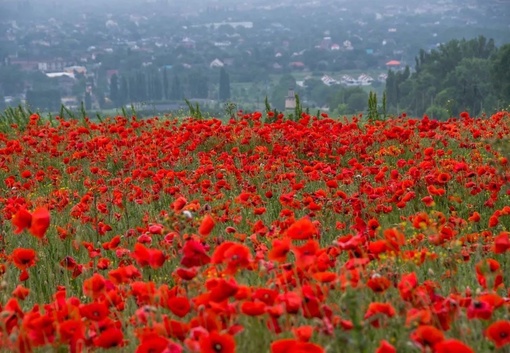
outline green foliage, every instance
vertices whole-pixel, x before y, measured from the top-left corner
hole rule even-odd
[[[510,44],[506,44],[501,47],[496,55],[494,55],[492,63],[491,70],[493,86],[495,90],[495,95],[501,100],[507,104],[510,104]]]
[[[375,93],[371,91],[369,94],[368,103],[368,117],[369,121],[373,121],[378,119],[378,113],[377,100],[376,93]]]
[[[294,77],[290,74],[284,74],[280,79],[278,83],[275,87],[271,96],[271,100],[272,106],[276,108],[277,110],[282,111],[285,109],[285,99],[288,93],[289,89],[294,89],[296,86],[296,81]]]
[[[186,75],[187,81],[187,96],[193,98],[208,98],[208,86],[209,84],[207,75],[203,71],[199,70],[191,70],[187,76]],[[159,95],[160,99],[162,97]]]
[[[92,103],[91,96],[90,92],[86,92],[84,98],[84,108],[89,111],[92,109]]]
[[[302,115],[303,111],[301,102],[298,94],[295,94],[295,104],[294,115],[296,120],[300,119]]]
[[[367,92],[363,88],[359,87],[347,87],[347,88],[335,86],[330,86],[332,87],[328,87],[331,91],[331,95],[329,101],[329,106],[334,108],[334,112],[340,115],[351,114],[356,114],[360,112],[365,111],[367,107],[367,103],[369,96]]]
[[[447,109],[437,105],[431,105],[425,112],[425,114],[429,117],[438,120],[447,120],[450,116],[450,115]]]
[[[363,111],[367,108],[368,94],[364,91],[360,92],[356,92],[350,95],[347,99],[347,104],[351,110],[352,113],[362,112]]]
[[[10,107],[0,112],[0,132],[6,133],[12,130],[12,124],[16,125],[18,130],[23,131],[29,123],[30,116],[32,112],[29,108],[19,105],[17,108]]]
[[[368,103],[368,120],[371,121],[383,119],[383,120],[386,119],[386,103],[387,99],[386,96],[386,92],[383,93],[382,104],[382,106],[378,106],[378,102],[376,93],[371,91],[369,94]]]
[[[223,67],[220,69],[219,86],[219,100],[223,102],[224,102],[230,99],[231,95],[230,80],[229,76],[225,69]]]
[[[4,111],[7,107],[6,103],[4,99],[4,96],[1,89],[0,90],[0,112]]]
[[[172,82],[170,94],[170,99],[175,100],[179,100],[183,98],[183,91],[181,85],[181,83],[179,78],[175,73],[172,80]]]
[[[264,101],[266,114],[270,112],[271,111],[271,107],[267,96],[266,96]]]
[[[35,91],[31,90],[27,91],[26,98],[27,103],[30,108],[37,110],[56,111],[60,108],[61,104],[61,98],[60,93],[58,89],[48,89],[46,90],[41,90]]]
[[[226,114],[228,118],[235,118],[237,109],[237,105],[235,103],[231,102],[226,102],[224,105],[224,109]]]
[[[26,75],[25,73],[21,71],[18,67],[14,66],[8,66],[10,67],[0,65],[0,86],[2,87],[4,95],[15,95],[23,90],[23,82]],[[43,74],[44,78],[47,77]]]
[[[186,103],[189,109],[189,113],[190,117],[201,120],[203,119],[203,115],[200,109],[200,107],[198,103],[195,104],[195,106],[187,99],[185,99],[185,103]]]
[[[435,113],[439,111],[437,107],[444,108],[451,115],[457,115],[462,111],[470,111],[472,115],[477,115],[485,111],[491,112],[497,108],[497,98],[504,100],[510,98],[504,95],[505,85],[510,88],[510,76],[507,69],[509,62],[505,55],[504,47],[498,52],[493,40],[487,40],[484,36],[469,40],[453,40],[430,52],[422,50],[416,58],[415,72],[411,74],[408,67],[403,71],[389,71],[386,86],[388,109],[394,113],[404,109],[410,114],[419,116],[423,114],[432,106]],[[444,116],[444,110],[441,110],[439,116]]]

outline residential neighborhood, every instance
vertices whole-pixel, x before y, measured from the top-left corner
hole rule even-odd
[[[175,3],[170,1],[152,0],[129,1],[122,6],[115,6],[115,1],[108,5],[98,2],[76,4],[57,0],[43,4],[33,0],[3,0],[0,19],[0,106],[27,104],[27,92],[31,91],[33,97],[52,89],[59,94],[50,95],[74,110],[84,101],[90,109],[100,110],[116,108],[142,102],[165,103],[193,99],[204,99],[219,104],[219,73],[222,69],[229,75],[231,100],[248,107],[260,107],[266,95],[275,106],[283,108],[288,88],[279,83],[288,74],[295,80],[293,86],[309,105],[327,108],[311,95],[317,81],[325,86],[370,88],[378,92],[383,92],[388,70],[401,71],[409,66],[413,69],[420,49],[432,50],[453,37],[475,37],[481,33],[502,44],[510,30],[504,16],[509,13],[506,2],[463,1],[443,0],[427,2],[410,1],[402,4],[380,3],[361,1],[354,5],[347,1],[260,1],[250,2],[216,1]],[[33,108],[48,109],[51,103]]]

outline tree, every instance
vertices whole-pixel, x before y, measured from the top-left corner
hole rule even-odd
[[[510,104],[510,70],[508,69],[510,66],[510,44],[506,44],[499,48],[498,53],[494,57],[492,61],[492,66],[491,70],[492,78],[492,83],[495,90],[495,93],[499,99],[503,100],[506,104]]]
[[[507,68],[510,64],[509,59],[498,61],[498,56],[501,51],[495,55],[496,51],[493,40],[487,40],[482,36],[471,40],[453,40],[442,45],[438,49],[427,52],[421,49],[416,61],[416,70],[412,75],[408,69],[403,72],[389,72],[386,84],[388,103],[392,112],[397,105],[413,115],[423,115],[432,104],[446,109],[453,115],[457,115],[463,110],[469,110],[471,114],[476,115],[483,111],[495,108],[496,94],[495,89],[504,92],[503,84],[505,75],[509,75]],[[500,62],[499,70],[495,69],[497,62]]]
[[[457,104],[453,112],[456,116],[460,111],[469,110],[474,115],[481,113],[485,105],[486,97],[492,95],[493,89],[491,82],[490,62],[486,59],[478,58],[464,58],[446,78],[446,85],[453,88],[454,93],[453,97]]]
[[[84,102],[85,108],[88,112],[89,111],[92,109],[92,101],[90,92],[86,92],[84,98]]]
[[[125,106],[127,103],[129,99],[129,89],[128,82],[125,76],[122,76],[120,85],[119,94],[119,105],[121,106]]]
[[[25,76],[25,73],[21,71],[18,67],[10,65],[12,66],[0,66],[0,83],[2,86],[5,95],[16,95],[23,92],[23,80]]]
[[[342,115],[357,113],[364,110],[367,106],[368,98],[368,93],[362,88],[358,86],[354,87],[334,87],[336,86],[329,87],[325,86],[329,89],[328,101],[330,109],[333,110],[333,114]]]
[[[275,87],[272,93],[271,98],[271,105],[279,110],[284,110],[285,106],[285,99],[288,95],[289,89],[294,89],[296,86],[296,81],[294,77],[290,74],[285,74],[280,78],[279,82]]]
[[[106,101],[104,92],[100,88],[96,88],[94,92],[94,94],[98,103],[100,109],[105,109],[106,107]]]
[[[364,92],[357,92],[350,95],[346,102],[348,106],[352,113],[357,113],[363,111],[367,108],[368,96],[367,92],[362,91]]]
[[[208,98],[208,78],[203,72],[194,70],[188,74],[188,91],[190,98]]]
[[[231,95],[230,83],[230,79],[228,74],[224,68],[223,67],[220,69],[219,88],[219,100],[224,102],[230,99]]]
[[[27,103],[31,109],[40,110],[44,110],[52,112],[55,112],[59,110],[61,106],[61,96],[59,91],[55,89],[49,89],[47,90],[40,90],[36,91],[32,90],[27,91],[26,96]]]
[[[154,100],[158,101],[162,99],[163,93],[163,89],[161,79],[157,72],[155,72],[151,75],[151,79],[152,91],[150,96],[150,100]]]
[[[320,107],[324,107],[322,106],[328,105],[332,108],[336,107],[338,104],[331,106],[335,90],[335,88],[326,85],[320,80],[320,84],[315,86],[312,90],[310,96],[313,102]]]
[[[136,83],[137,97],[139,101],[145,101],[147,98],[147,83],[146,76],[143,72],[139,71],[136,76]]]
[[[447,109],[436,105],[430,105],[432,106],[428,107],[425,113],[428,117],[439,120],[447,120],[449,117],[449,113]]]
[[[163,97],[166,101],[167,100],[170,98],[170,91],[168,78],[167,74],[167,70],[166,67],[163,71],[163,78],[162,76],[163,83],[162,81],[163,87]]]
[[[170,99],[175,100],[179,100],[183,98],[183,92],[179,78],[175,73],[172,80],[172,85],[170,95]]]
[[[118,78],[117,74],[113,74],[110,79],[110,99],[116,108],[120,105],[119,102],[119,93]]]
[[[128,84],[129,90],[129,101],[132,102],[138,102],[139,100],[138,91],[136,88],[136,83],[137,85],[136,78],[133,74],[129,78],[129,86]]]
[[[4,93],[2,88],[0,85],[0,114],[6,109],[7,105],[4,98]]]

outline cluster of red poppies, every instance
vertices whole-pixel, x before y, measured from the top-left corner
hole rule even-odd
[[[510,346],[508,274],[510,270],[510,176],[509,163],[510,113],[500,112],[490,117],[474,118],[465,113],[442,123],[428,118],[412,119],[404,116],[368,123],[357,117],[339,119],[304,114],[295,122],[281,115],[240,112],[232,121],[160,118],[144,119],[117,117],[100,122],[57,119],[45,121],[33,114],[27,127],[0,135],[0,169],[5,191],[0,196],[2,234],[0,238],[0,345],[18,353],[63,347],[74,353],[113,348],[155,353],[265,351],[274,353],[358,351],[384,353],[409,350],[410,345],[423,352],[475,352]]]

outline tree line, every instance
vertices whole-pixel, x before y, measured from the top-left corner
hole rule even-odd
[[[100,109],[119,108],[134,103],[149,102],[181,102],[185,99],[197,98],[202,99],[217,99],[224,102],[230,99],[230,78],[226,70],[222,68],[216,74],[218,85],[217,91],[213,91],[213,75],[200,70],[187,70],[180,72],[174,69],[170,69],[143,68],[145,69],[133,70],[120,74],[114,73],[108,81],[104,76],[103,80],[107,82],[106,87],[92,79],[87,80],[88,84],[92,86],[91,92],[87,90],[83,95],[82,100],[86,109],[91,110],[94,96]],[[58,88],[47,85],[43,88],[40,85],[27,91],[26,96],[27,105],[33,109],[49,111],[59,111],[61,104],[61,94]],[[0,109],[6,106],[0,104]]]
[[[471,40],[452,40],[429,52],[421,50],[415,60],[415,65],[413,73],[408,66],[403,70],[397,71],[389,70],[386,82],[387,104],[390,112],[396,114],[403,111],[414,116],[420,116],[424,114],[442,119],[457,115],[463,111],[467,111],[474,115],[490,112],[508,107],[510,100],[510,43],[497,48],[492,40],[482,36]]]
[[[209,75],[203,71],[199,70],[191,70],[183,74],[179,74],[173,70],[164,69],[160,70],[138,70],[121,75],[113,74],[110,79],[109,88],[109,98],[114,107],[121,107],[133,102],[156,101],[181,101],[186,98],[194,98],[205,99],[210,98],[225,101],[230,98],[230,83],[229,76],[225,69],[221,68],[219,71],[219,89],[218,96],[215,97],[211,91],[211,79]]]

